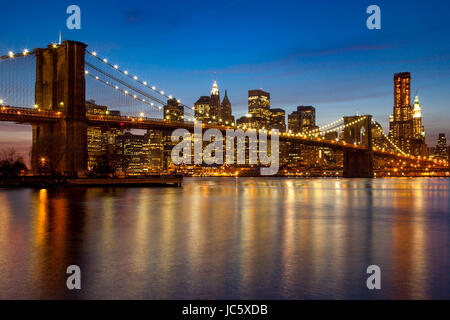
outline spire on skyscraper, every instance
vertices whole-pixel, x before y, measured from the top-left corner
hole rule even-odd
[[[218,85],[217,84],[217,83],[215,79],[212,87],[211,95],[218,95],[219,93]]]
[[[413,118],[420,118],[421,116],[421,106],[419,102],[419,98],[417,95],[415,98],[413,112]]]
[[[227,89],[225,89],[225,93],[222,103],[222,105],[226,104],[230,104],[231,106],[231,104],[227,95]]]

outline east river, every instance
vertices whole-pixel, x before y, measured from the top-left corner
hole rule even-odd
[[[338,179],[242,178],[186,178],[181,188],[110,188],[26,189],[0,190],[0,299],[345,299],[450,299],[450,179],[440,178]],[[66,286],[66,269],[70,264],[81,267],[81,290],[68,290]],[[375,264],[381,269],[381,290],[368,290],[366,268]]]

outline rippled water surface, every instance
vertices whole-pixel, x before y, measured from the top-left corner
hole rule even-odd
[[[67,189],[45,190],[0,190],[0,298],[75,299],[220,299],[303,299],[379,298],[414,299],[450,298],[450,179],[353,179],[215,178],[187,178],[181,188]],[[66,267],[73,264],[80,265],[82,272],[82,290],[74,292],[66,289]],[[370,292],[366,287],[366,268],[373,264],[381,266],[382,290]]]

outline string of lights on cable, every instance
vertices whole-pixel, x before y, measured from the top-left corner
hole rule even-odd
[[[117,64],[111,64],[108,60],[107,58],[103,58],[98,55],[95,51],[92,52],[88,50],[86,50],[86,52],[100,61],[131,79],[137,82],[147,88],[169,99],[173,99],[175,98],[171,95],[167,94],[164,90],[157,90],[156,86],[152,85],[152,86],[147,83],[147,81],[141,81],[137,75],[133,76],[129,74],[130,73],[126,70],[121,69]],[[180,105],[193,111],[195,111],[190,107],[181,103],[181,102],[178,98],[177,101]]]
[[[15,53],[11,51],[9,51],[7,55],[0,56],[0,60],[4,60],[17,58],[30,55],[35,53],[27,49],[25,49],[20,53]]]

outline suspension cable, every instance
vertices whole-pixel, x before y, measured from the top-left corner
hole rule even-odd
[[[107,58],[103,58],[103,59],[98,56],[96,52],[92,52],[88,50],[85,51],[92,56],[110,67],[126,76],[127,77],[139,83],[149,89],[169,99],[173,99],[172,95],[168,95],[162,90],[160,91],[156,90],[156,86],[149,86],[146,81],[141,81],[137,76],[133,76],[129,75],[128,71],[120,69],[118,65],[114,65],[108,62]],[[181,103],[181,101],[177,100],[180,105],[193,111],[195,110],[193,108]]]

